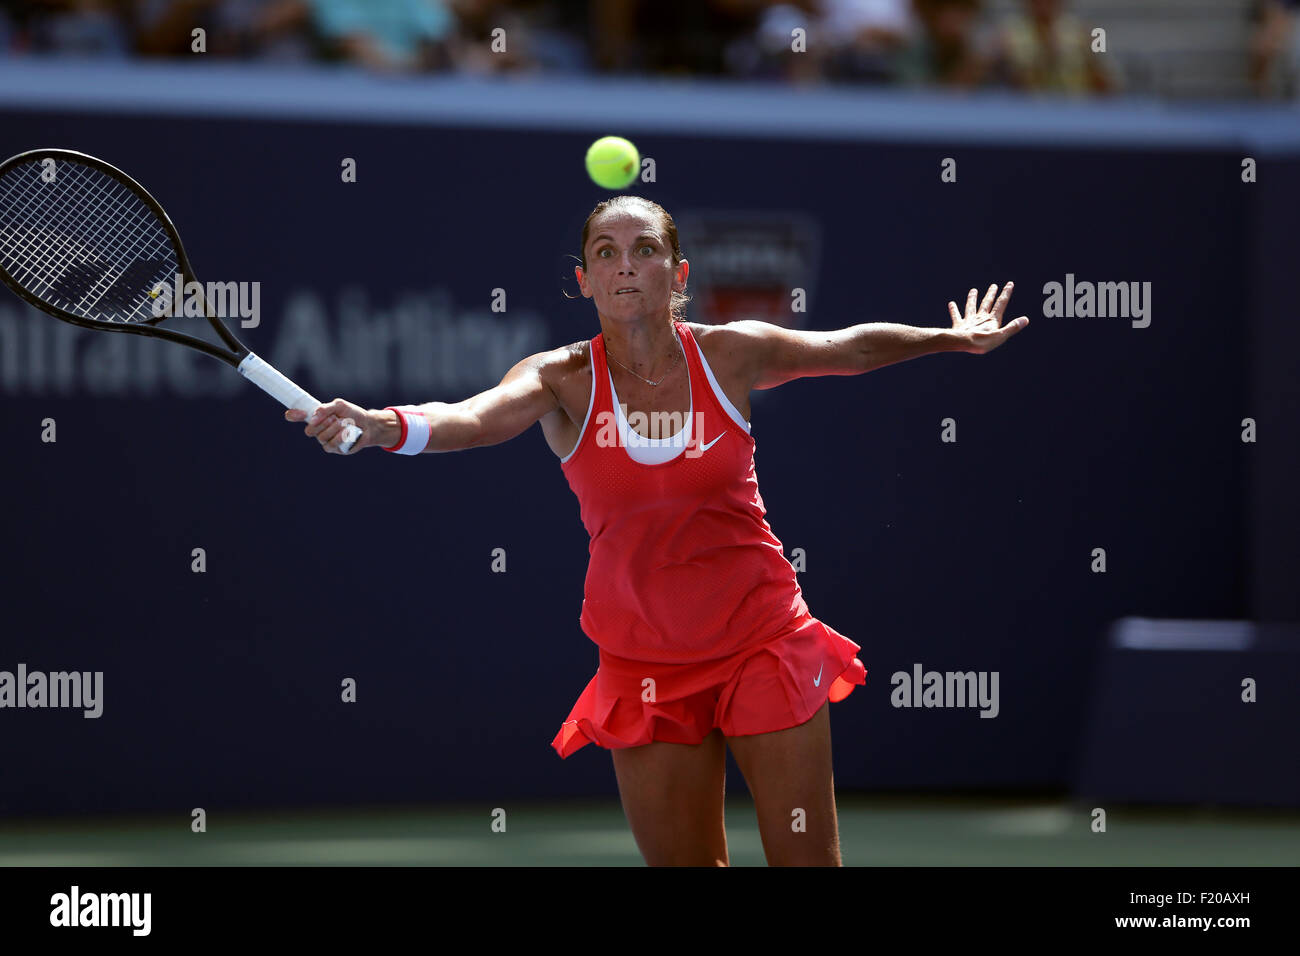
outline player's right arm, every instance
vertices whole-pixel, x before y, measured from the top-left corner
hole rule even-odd
[[[556,361],[557,353],[536,353],[522,360],[510,369],[497,386],[455,403],[431,402],[415,406],[430,421],[430,435],[424,451],[445,452],[499,444],[519,435],[544,416],[561,406],[547,379],[548,366]],[[363,409],[341,398],[322,405],[307,423],[306,434],[317,439],[326,452],[336,452],[347,418],[361,427],[362,433],[351,453],[370,446],[389,448],[398,442],[401,432],[397,413],[388,409]],[[307,420],[306,412],[287,410],[285,419],[298,422]]]

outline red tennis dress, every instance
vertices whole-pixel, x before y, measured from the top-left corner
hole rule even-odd
[[[728,736],[764,733],[796,726],[811,718],[827,700],[840,701],[865,680],[866,670],[856,656],[860,646],[810,615],[793,568],[765,518],[754,467],[754,441],[743,418],[720,389],[686,323],[674,322],[690,376],[691,410],[670,460],[651,465],[633,459],[624,443],[626,421],[615,408],[602,333],[591,340],[592,394],[578,444],[560,465],[579,502],[582,520],[591,540],[580,627],[599,648],[599,667],[551,744],[563,758],[591,742],[613,750],[659,741],[698,744],[716,727]]]

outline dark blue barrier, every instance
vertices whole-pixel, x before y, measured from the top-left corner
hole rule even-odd
[[[1293,692],[1300,680],[1300,634],[1293,626],[1258,626],[1238,621],[1156,621],[1129,619],[1116,622],[1098,654],[1096,683],[1074,784],[1075,802],[1114,804],[1169,803],[1291,807],[1300,805],[1300,766],[1279,746],[1300,724],[1300,698]]]
[[[1250,250],[1287,248],[1292,219],[1252,216],[1253,202],[1295,195],[1268,175],[1288,160],[1261,156],[1260,184],[1241,184],[1238,140],[1096,146],[954,140],[675,135],[621,126],[657,163],[657,181],[637,188],[679,217],[687,257],[695,234],[740,212],[803,237],[786,245],[811,307],[789,321],[822,330],[877,320],[938,327],[969,286],[1016,280],[1011,315],[1029,314],[1030,328],[993,355],[935,355],[859,377],[804,380],[753,395],[756,462],[771,525],[788,550],[804,549],[803,592],[814,614],[862,645],[868,684],[832,708],[838,785],[849,788],[1065,788],[1072,777],[1088,697],[1094,636],[1119,617],[1248,618],[1252,446],[1239,439],[1244,416],[1270,420],[1270,441],[1294,426],[1294,412],[1252,400],[1247,333],[1282,317],[1235,297],[1257,269]],[[0,813],[541,797],[616,792],[609,757],[593,745],[561,763],[548,744],[596,666],[596,652],[578,627],[588,540],[557,462],[535,428],[504,446],[410,460],[373,451],[351,460],[324,457],[272,401],[216,362],[158,343],[68,329],[10,299],[0,302],[0,361],[8,543],[0,669],[103,671],[103,713],[0,709]],[[460,399],[490,386],[523,355],[597,334],[592,304],[567,298],[583,218],[603,194],[582,177],[580,159],[593,131],[339,120],[21,107],[0,108],[0,153],[61,144],[108,158],[147,184],[175,219],[201,280],[261,281],[262,324],[238,333],[249,345],[322,398],[340,395],[366,405]],[[1001,699],[996,720],[970,709],[893,707],[891,674],[923,670],[998,672]],[[1151,282],[1151,320],[1043,316],[1045,283]],[[733,276],[708,302],[737,301],[747,280]],[[958,182],[940,182],[942,158],[958,159]],[[358,182],[340,182],[342,158],[358,160]],[[357,680],[357,703],[339,701],[344,678]],[[57,420],[57,443],[40,442],[43,419]],[[940,442],[943,419],[956,419],[958,442]],[[206,549],[206,573],[191,572],[192,548]],[[506,549],[507,573],[491,572],[493,549]],[[507,312],[491,312],[493,289],[506,290]],[[1290,558],[1277,551],[1253,554],[1253,565]],[[1092,572],[1095,548],[1106,549],[1106,573]]]

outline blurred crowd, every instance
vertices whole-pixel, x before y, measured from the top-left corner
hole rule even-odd
[[[1095,53],[1090,30],[1064,0],[1022,0],[991,11],[985,0],[477,0],[0,0],[0,52],[7,56],[56,55],[181,58],[198,54],[272,62],[345,61],[382,71],[454,71],[474,74],[527,72],[713,76],[806,83],[829,82],[970,88],[994,87],[1084,95],[1108,94],[1124,84],[1114,58]],[[1249,0],[1251,48],[1245,52],[1252,88],[1260,95],[1293,95],[1297,56],[1297,0]]]

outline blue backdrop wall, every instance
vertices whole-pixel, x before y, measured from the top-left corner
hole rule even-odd
[[[753,397],[757,471],[775,534],[807,557],[801,582],[812,612],[860,644],[868,683],[832,709],[838,785],[865,788],[1064,788],[1077,755],[1095,655],[1109,622],[1124,616],[1238,618],[1273,600],[1273,617],[1291,614],[1277,591],[1252,595],[1248,567],[1287,565],[1288,553],[1250,551],[1256,445],[1241,442],[1243,417],[1278,423],[1295,409],[1263,407],[1250,373],[1272,313],[1267,291],[1242,299],[1263,250],[1286,248],[1294,218],[1254,213],[1260,203],[1293,203],[1293,159],[1263,159],[1260,184],[1242,184],[1238,144],[1097,146],[945,141],[679,136],[630,124],[623,131],[656,159],[657,181],[637,187],[682,220],[684,253],[692,257],[691,228],[738,212],[801,226],[809,311],[790,322],[821,330],[872,321],[945,326],[947,301],[993,282],[1016,281],[1011,315],[1029,314],[1031,327],[996,353],[934,355],[857,377],[802,380]],[[538,428],[491,449],[409,459],[370,451],[352,460],[325,456],[262,394],[215,361],[158,343],[67,328],[10,298],[0,303],[6,547],[0,669],[103,671],[103,717],[31,709],[0,712],[0,813],[615,794],[610,758],[594,745],[561,762],[548,744],[596,666],[596,651],[578,628],[587,541],[574,499]],[[0,113],[5,155],[39,145],[65,145],[108,158],[144,182],[174,217],[200,279],[261,282],[261,323],[240,337],[322,398],[339,395],[369,406],[462,398],[491,386],[520,357],[597,333],[592,304],[568,297],[583,218],[602,196],[576,165],[591,134],[436,124],[10,110]],[[1000,672],[1000,714],[891,707],[891,673],[923,668]],[[1078,280],[1151,282],[1150,319],[1043,317],[1043,285]],[[958,182],[940,182],[942,158],[958,158]],[[358,182],[341,183],[342,158],[357,159]],[[340,681],[357,680],[357,703],[340,702]],[[57,443],[39,440],[45,418],[57,421]],[[507,573],[490,570],[494,548],[506,549]],[[947,417],[956,419],[957,443],[939,440]],[[193,548],[206,550],[206,573],[191,571]],[[506,290],[507,311],[491,312],[493,289]],[[1105,548],[1107,572],[1093,573],[1093,548]]]

